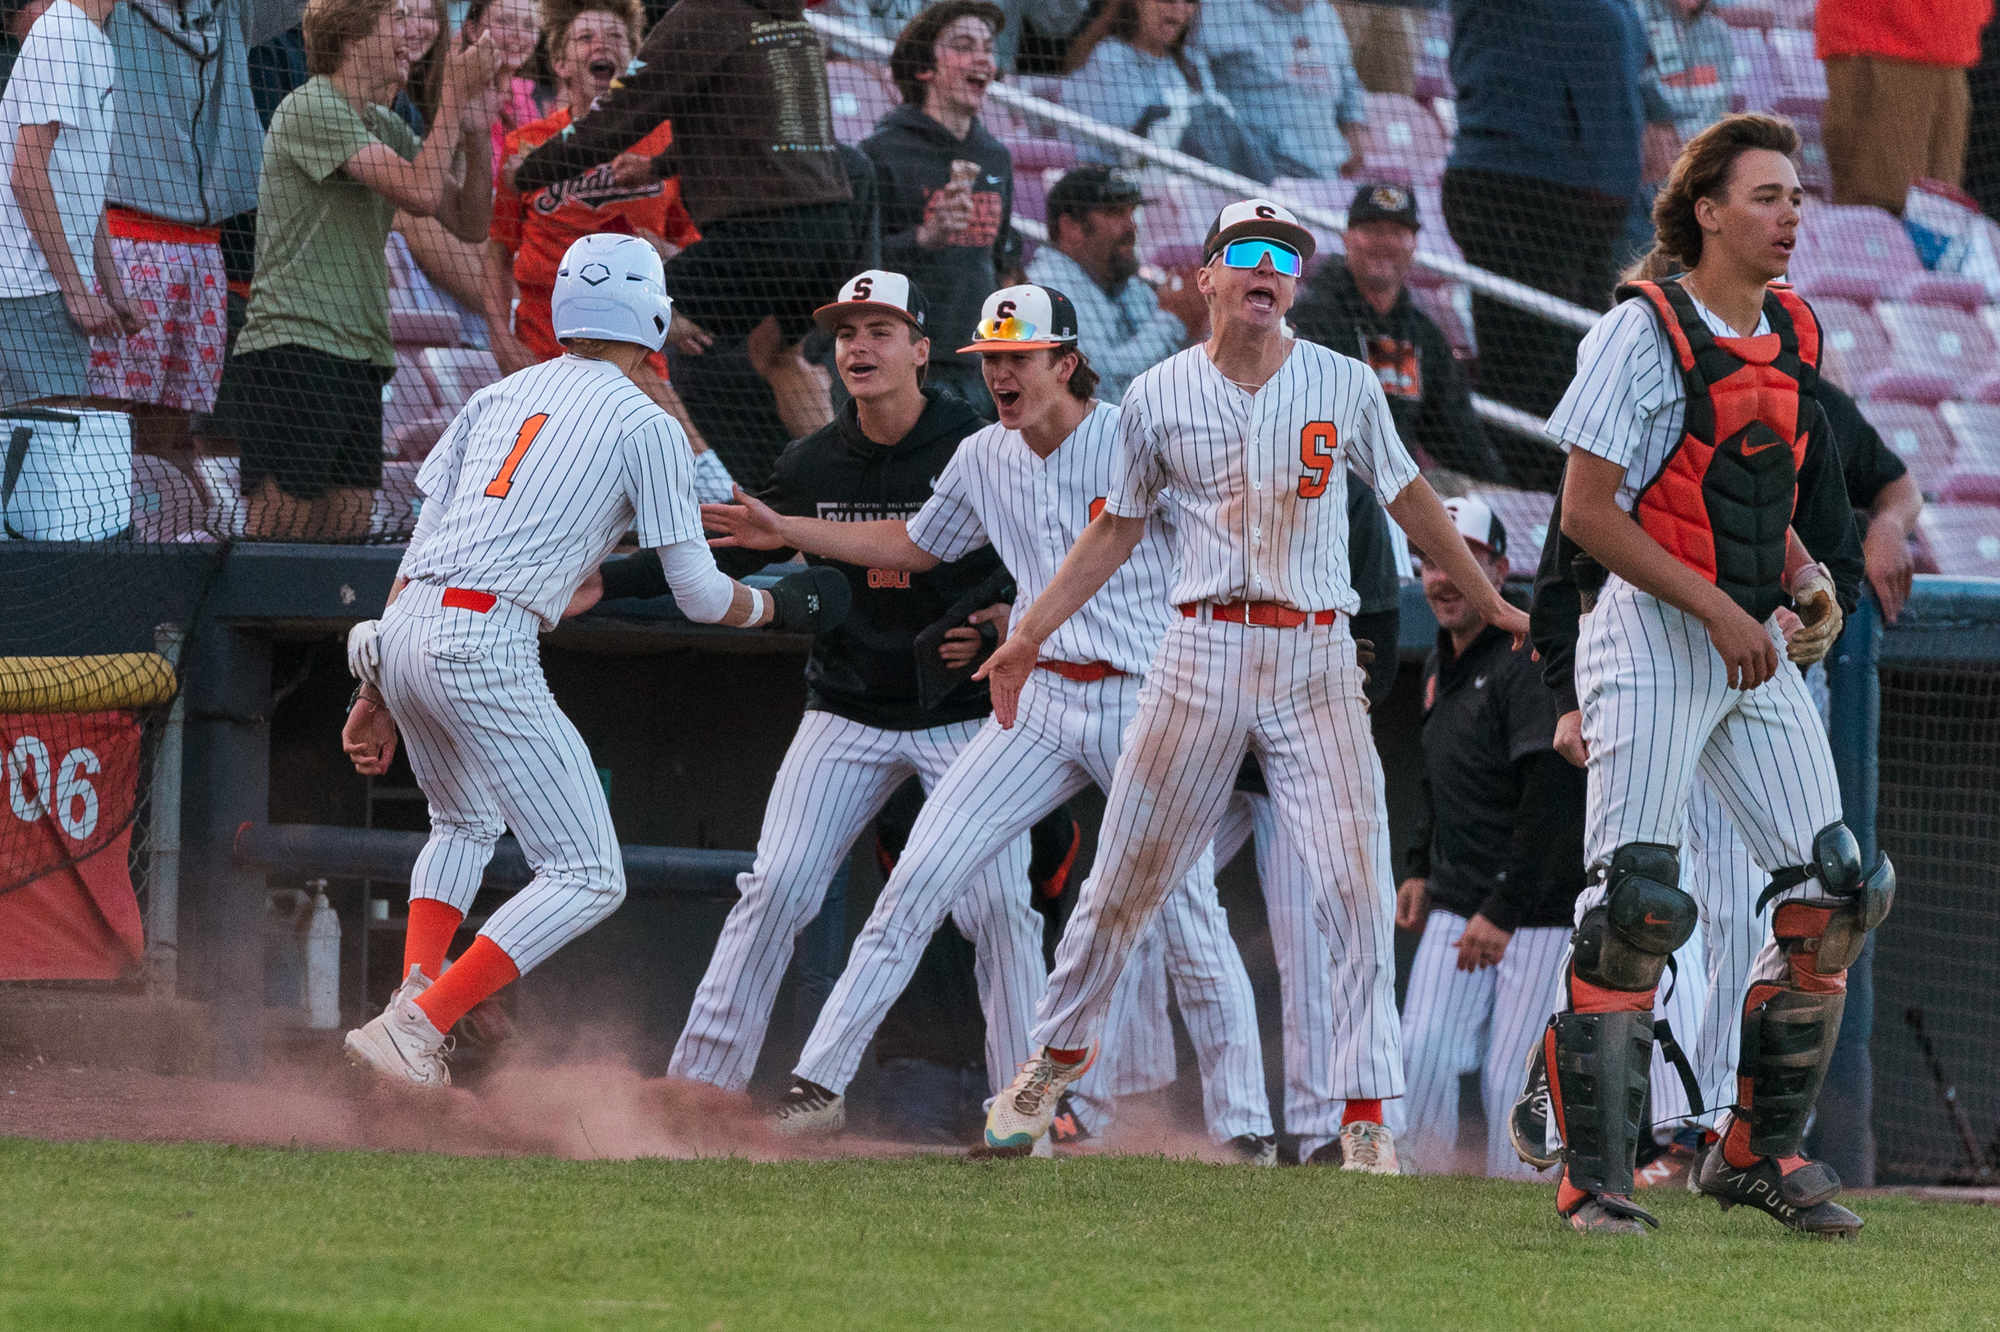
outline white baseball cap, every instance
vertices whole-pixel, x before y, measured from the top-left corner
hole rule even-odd
[[[1204,261],[1211,259],[1223,246],[1240,239],[1263,239],[1275,241],[1297,251],[1302,261],[1310,261],[1316,250],[1316,242],[1312,234],[1287,208],[1269,199],[1253,198],[1228,205],[1221,210],[1208,232],[1203,249]]]
[[[1497,557],[1505,557],[1507,540],[1504,524],[1485,501],[1468,496],[1444,500],[1444,507],[1453,520],[1455,528],[1466,541],[1482,547]]]
[[[882,310],[894,313],[908,322],[920,332],[926,332],[927,306],[920,288],[905,275],[889,271],[871,269],[858,274],[843,286],[835,302],[818,308],[814,313],[815,322],[825,331],[832,332],[842,317],[852,312]]]
[[[1078,339],[1078,323],[1073,305],[1064,294],[1052,288],[1029,284],[1003,288],[991,294],[982,305],[981,320],[974,332],[974,341],[958,349],[959,353],[1032,350],[1074,346]]]

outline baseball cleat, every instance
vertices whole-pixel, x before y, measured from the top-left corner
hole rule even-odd
[[[1025,1155],[1046,1134],[1065,1090],[1089,1069],[1097,1052],[1094,1046],[1076,1063],[1063,1063],[1050,1057],[1045,1047],[1022,1066],[1014,1079],[995,1099],[989,1111],[983,1140],[989,1154]]]
[[[1058,1101],[1056,1112],[1052,1117],[1046,1139],[1054,1148],[1065,1151],[1087,1151],[1094,1141],[1094,1136],[1077,1114],[1072,1097],[1066,1092]]]
[[[1698,1192],[1714,1198],[1725,1212],[1738,1204],[1759,1208],[1792,1230],[1829,1238],[1853,1238],[1865,1224],[1859,1216],[1831,1200],[1842,1189],[1837,1174],[1825,1164],[1798,1157],[1790,1158],[1791,1168],[1787,1171],[1777,1158],[1761,1157],[1747,1169],[1730,1165],[1719,1143],[1703,1155],[1696,1178]]]
[[[1580,1233],[1603,1235],[1645,1235],[1648,1227],[1658,1228],[1658,1221],[1651,1213],[1631,1202],[1629,1198],[1606,1194],[1589,1194],[1565,1216],[1571,1227]]]
[[[398,1085],[429,1089],[448,1087],[450,1079],[447,1057],[451,1045],[445,1035],[437,1031],[415,1001],[431,984],[418,967],[413,966],[383,1012],[362,1027],[347,1033],[343,1047],[348,1061]]]
[[[515,1024],[497,996],[490,996],[474,1006],[453,1028],[451,1034],[459,1051],[476,1052],[490,1059],[498,1055],[516,1040]]]
[[[1509,1139],[1520,1160],[1543,1171],[1559,1163],[1561,1156],[1560,1146],[1551,1142],[1551,1108],[1543,1041],[1537,1040],[1531,1046],[1526,1065],[1526,1077],[1523,1090],[1509,1114],[1507,1123]]]
[[[1344,1162],[1344,1147],[1341,1139],[1337,1137],[1323,1144],[1307,1155],[1300,1161],[1300,1165],[1317,1166],[1341,1166]]]
[[[1400,1171],[1393,1136],[1384,1125],[1367,1120],[1342,1125],[1339,1136],[1343,1159],[1340,1169],[1382,1175],[1397,1175]]]
[[[844,1096],[802,1078],[796,1080],[770,1118],[771,1131],[782,1137],[835,1136],[844,1131],[845,1115]]]
[[[1260,1167],[1275,1167],[1277,1163],[1277,1140],[1275,1135],[1242,1134],[1231,1139],[1227,1145],[1240,1159],[1242,1163]]]

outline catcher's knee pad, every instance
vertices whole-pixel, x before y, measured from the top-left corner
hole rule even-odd
[[[1782,903],[1774,915],[1774,935],[1797,971],[1829,978],[1845,971],[1859,954],[1867,935],[1888,915],[1897,886],[1893,864],[1880,852],[1872,868],[1863,872],[1858,842],[1843,822],[1822,829],[1813,839],[1813,864],[1778,872],[1765,895],[1766,900],[1812,877],[1819,881],[1821,894]]]
[[[1797,1155],[1835,1047],[1845,1003],[1845,989],[1809,990],[1772,982],[1755,983],[1746,997],[1741,1036],[1739,1070],[1739,1101],[1748,1124],[1750,1150],[1760,1155],[1782,1158]]]
[[[1700,915],[1694,899],[1678,887],[1678,860],[1675,848],[1659,844],[1632,843],[1619,847],[1612,858],[1605,901],[1586,912],[1573,937],[1572,972],[1576,979],[1602,989],[1646,994],[1655,989],[1669,957],[1692,936]]]
[[[1645,1011],[1561,1012],[1551,1018],[1544,1038],[1551,1107],[1560,1131],[1570,1184],[1587,1192],[1629,1195],[1633,1190],[1636,1151],[1645,1120],[1654,1037],[1653,1016],[1649,1006]]]

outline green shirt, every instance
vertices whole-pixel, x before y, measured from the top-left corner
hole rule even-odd
[[[343,165],[371,142],[381,142],[406,160],[415,160],[421,143],[390,109],[371,104],[360,115],[329,79],[316,75],[285,98],[275,113],[263,146],[254,274],[246,324],[237,341],[237,351],[263,350],[285,345],[304,345],[334,356],[391,367],[396,363],[389,322],[388,279],[384,251],[396,207],[349,175]]]

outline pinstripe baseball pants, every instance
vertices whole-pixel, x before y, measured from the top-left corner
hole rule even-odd
[[[1070,1049],[1099,1043],[1116,983],[1129,955],[1178,882],[1194,867],[1220,826],[1246,746],[1258,754],[1280,819],[1295,844],[1313,850],[1303,858],[1330,947],[1352,970],[1351,1023],[1334,1034],[1333,1079],[1354,1097],[1387,1098],[1403,1094],[1402,1059],[1394,999],[1393,895],[1381,766],[1373,746],[1349,627],[1344,615],[1333,624],[1280,629],[1209,621],[1205,615],[1173,621],[1146,680],[1109,793],[1097,860],[1062,942],[1033,1036],[1035,1044]]]
[[[981,729],[977,720],[912,731],[883,730],[822,711],[808,711],[782,762],[769,796],[753,869],[737,877],[740,897],[727,918],[670,1064],[670,1074],[737,1091],[748,1085],[795,938],[818,912],[828,880],[854,841],[901,783],[916,774],[930,795],[924,810],[928,817],[950,764]],[[996,848],[970,880],[953,919],[976,947],[975,972],[985,1013],[988,1077],[1001,1087],[1028,1056],[1026,1028],[1044,981],[1041,953],[1042,920],[1029,904],[1027,823],[1021,835]],[[941,909],[915,945],[911,967],[944,916]],[[832,1011],[855,968],[851,961],[821,1015]],[[885,1012],[900,987],[881,1003]],[[903,864],[916,848],[914,834]]]
[[[499,835],[511,829],[535,873],[529,885],[495,912],[480,932],[498,945],[524,974],[613,912],[625,896],[622,860],[605,796],[587,746],[553,699],[540,666],[537,617],[503,600],[485,614],[441,606],[443,587],[412,581],[381,617],[381,688],[405,739],[413,772],[429,803],[431,833],[411,872],[411,897],[437,899],[468,913]]]
[[[1016,727],[1006,731],[989,720],[937,782],[809,1040],[796,1073],[835,1091],[844,1089],[887,1010],[909,981],[927,940],[983,868],[1005,847],[1016,845],[1035,820],[1093,781],[1109,785],[1125,727],[1137,704],[1140,682],[1128,676],[1081,683],[1036,670],[1023,693]],[[1244,1133],[1270,1133],[1253,996],[1215,892],[1212,861],[1203,860],[1174,895],[1159,927],[1164,963],[1201,1062],[1211,1131],[1222,1140]],[[1010,1064],[992,1085],[996,1092],[1013,1076]],[[1124,1081],[1114,1069],[1101,1085],[1110,1089]],[[1024,1044],[1017,1064],[1033,1053]]]
[[[1508,1138],[1506,1120],[1523,1088],[1527,1052],[1544,1031],[1549,1012],[1562,1002],[1562,971],[1571,932],[1565,928],[1525,928],[1515,931],[1499,964],[1470,972],[1458,970],[1456,944],[1467,928],[1467,917],[1436,908],[1428,916],[1411,971],[1402,1023],[1408,1095],[1385,1108],[1385,1118],[1397,1138],[1398,1156],[1408,1173],[1449,1173],[1455,1168],[1459,1121],[1459,1079],[1465,1073],[1479,1071],[1487,1132],[1486,1174],[1492,1178],[1531,1179],[1538,1173],[1518,1159]]]

